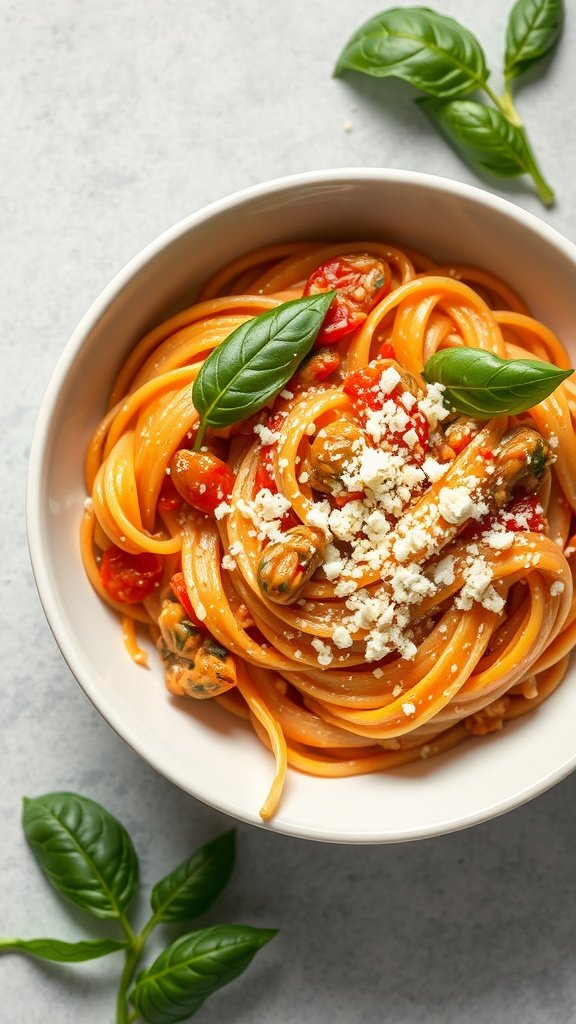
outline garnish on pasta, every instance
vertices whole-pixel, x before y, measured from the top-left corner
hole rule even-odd
[[[573,591],[576,497],[575,390],[565,349],[551,331],[531,316],[514,289],[487,271],[464,265],[440,265],[414,251],[376,242],[325,244],[289,242],[248,253],[213,276],[192,306],[150,332],[129,355],[114,384],[108,412],[95,433],[86,457],[88,499],[81,526],[83,564],[96,591],[122,618],[127,648],[138,662],[146,661],[136,629],[147,628],[156,643],[170,693],[180,698],[214,699],[228,712],[248,720],[276,758],[276,773],[260,814],[269,819],[278,807],[287,765],[314,775],[339,777],[383,770],[446,751],[466,738],[489,733],[540,704],[561,683],[576,636]]]

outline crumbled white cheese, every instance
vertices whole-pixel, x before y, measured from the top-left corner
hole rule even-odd
[[[474,499],[472,492],[464,485],[452,487],[442,487],[439,493],[438,504],[440,513],[447,522],[458,526],[470,518],[479,519],[489,511],[488,505],[481,499]]]
[[[274,444],[280,440],[280,432],[276,431],[272,431],[266,426],[262,424],[256,424],[253,429],[253,432],[258,435],[261,445],[266,446]]]
[[[223,501],[215,508],[214,513],[216,519],[220,520],[231,513],[232,509],[231,507],[227,502]]]
[[[423,460],[422,467],[423,471],[431,482],[433,483],[440,479],[446,472],[449,467],[450,463],[441,463],[429,456]]]
[[[550,596],[554,597],[558,596],[564,592],[565,586],[562,581],[556,581],[551,584],[550,589]]]
[[[318,663],[323,666],[327,666],[333,661],[333,654],[329,646],[318,638],[314,638],[311,642],[312,647],[316,650]]]
[[[350,648],[353,644],[353,640],[349,631],[343,625],[339,625],[335,629],[332,635],[332,639],[336,647],[340,649]]]
[[[455,581],[455,572],[454,568],[455,562],[453,556],[447,556],[437,563],[432,572],[432,576],[435,583],[442,586],[449,586]],[[441,625],[440,629],[445,631],[446,627]]]

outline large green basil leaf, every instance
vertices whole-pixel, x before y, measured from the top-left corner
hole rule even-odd
[[[186,921],[203,913],[224,888],[229,880],[234,865],[235,849],[235,834],[232,830],[205,844],[167,876],[156,884],[151,895],[151,903],[157,920],[167,922]]]
[[[439,351],[426,362],[423,373],[427,382],[443,384],[445,401],[454,411],[480,419],[488,419],[500,414],[516,415],[527,410],[545,399],[574,371],[561,369],[545,362],[527,359],[505,360],[485,350],[466,348],[455,348]]]
[[[532,167],[530,155],[521,129],[510,123],[496,108],[471,100],[452,100],[444,101],[431,98],[424,98],[417,101],[463,159],[473,167],[487,173],[503,177],[514,177],[531,171]]]
[[[489,75],[483,50],[476,37],[452,18],[439,14],[425,7],[393,8],[379,14],[360,27],[345,46],[337,62],[334,74],[338,75],[344,70],[353,70],[377,77],[397,77],[436,97],[452,97],[463,96],[483,87]]]
[[[112,939],[94,940],[83,940],[75,942],[68,942],[52,938],[40,938],[31,940],[15,939],[0,939],[0,953],[18,952],[27,954],[34,957],[54,962],[69,963],[82,962],[98,958],[126,949],[126,943]]]
[[[526,70],[549,54],[558,42],[562,31],[564,16],[564,7],[563,0],[519,0],[511,10],[507,27],[505,61],[505,75],[509,79],[522,75]]]
[[[73,903],[99,918],[119,918],[131,902],[138,885],[138,861],[132,842],[123,826],[98,803],[73,793],[59,792],[24,800],[23,821],[24,831],[42,869],[54,887]]]
[[[149,968],[140,973],[128,997],[142,1018],[150,1024],[175,1024],[193,1015],[209,995],[233,980],[245,970],[258,950],[277,933],[273,930],[265,930],[239,925],[216,926],[184,935],[165,950]]]
[[[192,394],[194,405],[200,415],[200,437],[208,426],[223,427],[247,417],[258,411],[281,391],[313,344],[335,293],[331,291],[290,301],[249,320],[234,331],[209,355],[195,381]]]

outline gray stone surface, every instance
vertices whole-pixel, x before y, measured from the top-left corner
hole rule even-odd
[[[27,453],[36,412],[56,358],[80,315],[119,267],[162,229],[209,201],[249,184],[298,170],[345,165],[403,166],[478,181],[433,133],[402,85],[331,79],[332,62],[355,25],[379,10],[379,3],[288,0],[48,0],[0,2],[0,89],[2,226],[0,232],[2,526],[0,530],[2,664],[0,755],[1,767],[0,932],[13,935],[87,935],[88,920],[62,905],[43,880],[23,840],[19,823],[20,797],[60,788],[77,789],[107,804],[131,828],[141,855],[143,881],[149,884],[198,843],[229,826],[230,821],[172,787],[131,752],[90,706],[64,664],[43,618],[28,564],[23,510]],[[217,995],[200,1013],[206,1023],[369,1024],[383,1019],[399,1024],[569,1024],[576,1016],[575,778],[513,813],[467,832],[406,846],[367,848],[321,846],[239,826],[239,865],[232,885],[206,921],[231,919],[282,930],[242,980]],[[545,212],[524,183],[503,192],[576,240],[576,206],[573,183],[576,149],[572,111],[575,84],[576,2],[568,0],[569,18],[562,46],[545,80],[536,75],[518,97],[544,168],[558,188],[558,206]],[[0,962],[0,1021],[4,1024],[101,1024],[112,1020],[117,964],[111,960],[67,969],[5,956]],[[459,16],[481,36],[493,66],[499,64],[508,4],[497,0],[436,0],[442,12]]]

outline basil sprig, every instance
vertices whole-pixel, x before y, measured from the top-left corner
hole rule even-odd
[[[542,173],[513,100],[512,82],[553,50],[560,37],[563,21],[563,0],[517,0],[510,14],[507,31],[504,65],[505,89],[502,96],[497,96],[488,83],[490,73],[481,44],[473,34],[456,20],[425,7],[392,8],[381,13],[361,26],[346,44],[337,61],[334,74],[353,71],[380,78],[393,77],[402,79],[428,95],[430,100],[419,101],[425,111],[462,158],[476,170],[485,174],[507,177],[530,174],[542,202],[549,206],[554,200],[554,193]],[[468,99],[477,92],[483,92],[491,102]]]
[[[314,343],[335,292],[329,291],[289,301],[246,322],[234,331],[208,356],[194,383],[192,394],[193,403],[200,416],[200,424],[195,443],[195,450],[199,450],[207,427],[224,427],[246,418],[259,411],[282,390]]]
[[[424,366],[423,374],[428,383],[440,383],[445,389],[443,398],[447,405],[457,412],[478,419],[488,419],[501,414],[517,415],[531,408],[545,399],[566,379],[573,373],[572,369],[564,370],[546,362],[527,359],[506,360],[482,349],[454,348],[440,351],[431,357]]]
[[[205,911],[224,888],[230,878],[235,858],[235,836],[232,830],[206,843],[155,885],[151,894],[152,915],[137,935],[126,912],[138,889],[138,859],[126,829],[105,808],[90,799],[73,793],[53,793],[24,801],[23,826],[27,838],[48,880],[63,896],[93,916],[114,920],[123,933],[123,940],[109,938],[68,942],[53,938],[22,939],[12,938],[0,939],[0,953],[22,953],[45,960],[62,963],[78,963],[123,951],[125,961],[117,995],[116,1024],[128,1024],[140,1020],[153,1024],[168,1024],[188,1018],[214,991],[238,977],[255,955],[277,932],[240,925],[219,925],[184,934],[172,942],[132,986],[132,981],[149,935],[158,924],[188,922]]]

